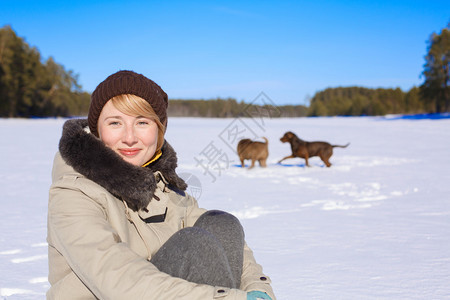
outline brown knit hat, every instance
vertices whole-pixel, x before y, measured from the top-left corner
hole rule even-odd
[[[91,101],[88,116],[88,123],[91,132],[97,136],[98,136],[97,125],[99,116],[104,105],[113,97],[124,94],[132,94],[141,97],[149,103],[159,118],[161,123],[166,126],[167,124],[167,118],[168,96],[161,88],[161,87],[151,80],[141,74],[136,73],[132,71],[122,70],[111,75],[98,85],[91,96]]]

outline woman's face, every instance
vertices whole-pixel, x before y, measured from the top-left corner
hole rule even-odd
[[[137,166],[141,166],[150,160],[154,155],[157,147],[158,131],[157,124],[151,119],[141,116],[133,116],[127,115],[121,112],[113,105],[111,101],[108,101],[103,108],[98,119],[98,128],[99,136],[106,146],[112,149],[126,161]]]

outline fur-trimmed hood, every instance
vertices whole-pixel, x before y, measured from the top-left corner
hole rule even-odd
[[[146,208],[153,196],[157,183],[155,177],[154,172],[159,171],[173,188],[185,191],[188,185],[176,174],[177,160],[176,153],[166,140],[161,150],[162,150],[162,156],[147,167],[141,167],[135,166],[127,162],[92,134],[85,130],[88,125],[87,119],[73,119],[65,122],[61,139],[59,145],[59,150],[61,155],[65,162],[82,175],[100,185],[117,197],[123,200],[127,203],[128,207],[135,211]]]

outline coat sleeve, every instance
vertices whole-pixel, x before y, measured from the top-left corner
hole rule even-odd
[[[120,238],[118,234],[108,221],[105,208],[100,201],[94,201],[80,181],[87,180],[82,178],[64,178],[50,189],[48,224],[49,245],[57,250],[64,258],[76,276],[97,298],[104,299],[239,299],[246,300],[246,293],[240,290],[222,288],[205,285],[195,284],[179,278],[172,277],[160,271],[149,262],[132,251]]]
[[[263,273],[262,266],[257,263],[254,257],[252,250],[245,243],[244,249],[243,272],[241,279],[241,289],[247,291],[258,290],[266,293],[273,299],[271,300],[276,300],[273,290],[271,286],[271,281],[269,277]]]
[[[265,292],[274,300],[276,299],[273,290],[271,286],[271,280],[268,276],[264,274],[261,265],[258,264],[255,259],[252,250],[245,243],[244,250],[243,269],[243,273],[241,279],[241,284],[240,289],[246,291],[258,290],[259,291]],[[188,226],[192,226],[195,222],[206,210],[198,207],[197,201],[193,197],[189,196],[191,205],[188,209],[188,214],[187,221]]]

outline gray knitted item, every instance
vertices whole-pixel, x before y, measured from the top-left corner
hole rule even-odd
[[[234,288],[239,288],[242,273],[244,240],[244,233],[239,220],[230,214],[221,211],[213,210],[205,213],[199,218],[193,227],[185,228],[175,233],[158,251],[152,258],[151,261],[159,270],[172,276],[182,278],[195,283]]]
[[[220,242],[225,251],[229,264],[231,270],[236,282],[236,288],[239,288],[241,279],[243,264],[243,252],[245,240],[244,231],[238,219],[234,216],[225,212],[217,210],[212,210],[203,214],[196,222],[193,226],[202,228],[214,235]]]

